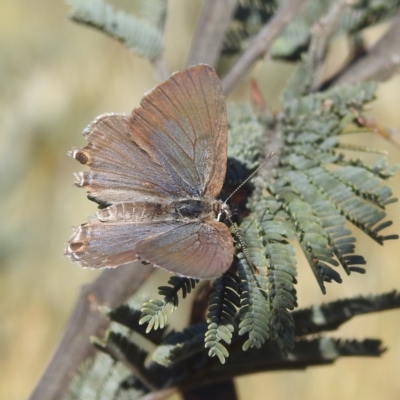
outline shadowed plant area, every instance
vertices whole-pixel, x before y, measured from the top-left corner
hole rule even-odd
[[[370,256],[368,246],[378,255],[397,245],[399,227],[391,222],[399,217],[390,211],[397,201],[392,184],[398,177],[396,162],[387,161],[387,143],[400,144],[398,132],[381,127],[367,110],[380,95],[380,84],[393,77],[400,67],[400,50],[396,39],[400,34],[400,1],[288,0],[204,1],[196,5],[197,23],[185,61],[170,57],[169,20],[185,22],[177,2],[161,0],[110,3],[102,0],[68,0],[70,32],[80,28],[80,36],[91,35],[111,46],[117,41],[120,47],[144,59],[160,82],[168,78],[173,71],[201,63],[208,64],[217,71],[227,102],[228,134],[228,157],[226,177],[219,199],[225,199],[235,191],[229,203],[235,225],[229,224],[234,241],[234,258],[230,269],[215,280],[201,280],[164,274],[156,296],[150,295],[146,288],[155,278],[153,266],[139,261],[101,272],[95,280],[83,288],[57,348],[32,393],[30,399],[160,399],[174,394],[186,399],[263,399],[269,390],[255,385],[254,390],[244,389],[239,380],[263,372],[271,379],[280,370],[280,383],[298,389],[294,399],[312,398],[311,391],[302,397],[292,371],[324,370],[328,364],[351,363],[350,358],[366,358],[362,364],[374,363],[375,368],[383,368],[386,346],[378,331],[370,336],[364,317],[400,307],[400,293],[393,277],[389,286],[367,294],[360,289],[369,275],[376,281],[388,269],[398,267],[398,257]],[[68,146],[81,139],[75,134],[87,121],[79,112],[79,104],[104,102],[101,89],[96,93],[71,94],[76,117],[66,142]],[[267,96],[269,73],[265,66],[279,62],[291,69],[276,101],[279,106],[272,106]],[[330,53],[340,40],[348,45],[348,55],[330,74],[326,73]],[[384,31],[372,45],[367,41],[365,31],[386,23]],[[362,320],[362,328],[356,336],[345,331],[350,321]],[[275,155],[236,193],[236,188],[271,154]],[[94,88],[107,79],[104,70],[93,71]],[[173,318],[186,310],[187,323],[174,326]],[[80,218],[63,216],[63,224],[76,225]],[[138,99],[147,89],[129,88]],[[273,398],[289,398],[289,392]],[[396,332],[394,323],[385,328]],[[82,53],[73,57],[78,64]]]

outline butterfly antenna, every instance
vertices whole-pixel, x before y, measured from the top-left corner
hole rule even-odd
[[[233,222],[231,218],[232,214],[230,213],[226,213],[226,217],[231,224],[234,230],[235,235],[240,243],[243,253],[248,263],[253,270],[255,274],[260,274],[256,266],[251,259],[247,248],[244,240],[240,233],[239,229],[236,223]],[[226,204],[229,199],[242,187],[273,157],[275,153],[271,152],[261,164],[241,183],[228,197],[223,204]]]
[[[255,175],[256,175],[259,170],[273,157],[275,153],[273,152],[271,152],[261,164],[244,180],[228,197],[224,202],[225,203],[242,187]]]
[[[230,215],[226,215],[226,217],[229,221],[234,230],[235,235],[237,238],[241,246],[244,255],[248,263],[253,270],[255,274],[259,275],[259,271],[258,269],[251,259],[247,248],[245,244],[244,240],[239,231],[239,229],[236,223],[234,223],[230,217]]]

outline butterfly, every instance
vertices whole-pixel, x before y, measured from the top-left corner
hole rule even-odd
[[[201,64],[175,73],[144,96],[140,104],[130,115],[112,113],[100,115],[82,132],[88,143],[85,147],[72,149],[68,154],[84,165],[90,167],[88,171],[75,174],[75,185],[87,190],[89,198],[101,205],[94,219],[75,228],[64,253],[71,259],[85,268],[115,267],[140,259],[179,275],[202,279],[216,278],[223,274],[232,264],[234,251],[233,240],[228,227],[222,221],[229,212],[228,206],[217,198],[222,188],[226,172],[227,158],[227,126],[226,103],[218,77],[212,67]]]

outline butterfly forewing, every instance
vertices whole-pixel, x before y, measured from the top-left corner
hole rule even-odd
[[[130,116],[115,114],[107,114],[99,117],[83,132],[89,143],[82,149],[73,149],[71,155],[81,163],[90,167],[90,171],[76,174],[76,182],[77,186],[86,188],[89,194],[94,198],[109,203],[145,201],[152,202],[161,201],[167,197],[174,197],[178,198],[187,194],[175,182],[171,175],[165,171],[151,152],[146,152],[131,138],[131,133],[134,122]]]
[[[171,173],[177,185],[187,191],[187,195],[198,196],[205,194],[215,197],[220,193],[226,172],[227,134],[226,106],[220,83],[217,76],[212,68],[204,65],[199,65],[174,74],[166,81],[158,86],[145,96],[141,103],[141,107],[133,111],[132,115],[136,121],[132,134],[135,141],[147,152],[154,151],[158,160],[167,171]]]

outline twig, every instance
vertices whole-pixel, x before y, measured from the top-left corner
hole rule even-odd
[[[127,368],[148,390],[153,393],[156,393],[158,390],[157,386],[141,372],[141,369],[137,367],[127,359],[126,353],[125,353],[115,346],[107,346],[106,349],[107,353],[114,359],[117,360]]]
[[[205,63],[211,66],[215,67],[217,61],[222,47],[225,32],[227,28],[237,4],[237,0],[206,0],[204,5],[198,22],[196,31],[187,57],[186,66],[195,65],[199,63]]]
[[[151,61],[156,77],[159,82],[161,82],[165,80],[169,77],[170,73],[168,68],[164,57],[163,52],[161,52],[158,57],[157,57]],[[167,15],[167,7],[166,5],[165,11],[158,22],[158,28],[164,39],[164,37],[165,27]]]
[[[108,322],[104,316],[98,312],[98,306],[103,305],[114,308],[121,304],[131,295],[136,292],[152,271],[152,267],[143,265],[139,262],[112,269],[106,270],[92,283],[83,287],[63,335],[49,363],[29,399],[34,400],[57,400],[61,399],[78,367],[83,360],[94,353],[94,349],[88,338],[93,335],[102,335],[108,326]]]
[[[400,12],[398,12],[395,17],[391,26],[384,36],[362,57],[355,62],[346,66],[329,85],[344,84],[353,84],[364,81],[371,80],[385,80],[390,78],[396,71],[400,71],[400,47],[399,43],[400,37]]]
[[[313,26],[311,33],[312,37],[310,47],[310,54],[313,60],[312,61],[314,68],[313,80],[310,89],[312,91],[316,89],[320,85],[324,62],[332,37],[336,31],[338,25],[345,9],[349,6],[349,0],[340,0],[332,5],[329,11],[320,22]]]
[[[208,361],[206,367],[192,373],[187,379],[179,383],[179,387],[184,390],[188,388],[210,385],[216,382],[230,379],[248,374],[261,372],[291,370],[303,370],[312,366],[317,366],[333,364],[340,358],[352,356],[379,357],[385,350],[380,339],[344,340],[324,336],[297,340],[287,357],[283,356],[277,344],[272,341],[267,341],[260,349],[252,348],[244,352],[241,347],[242,342],[238,338],[233,345],[236,346],[234,351],[230,350],[230,355],[223,366],[216,362]]]
[[[229,380],[220,381],[204,386],[197,387],[189,390],[183,391],[181,394],[184,400],[204,399],[211,400],[237,400],[238,396],[233,379],[227,379]]]
[[[165,59],[161,56],[159,57],[158,57],[152,61],[152,65],[158,82],[161,82],[167,79],[170,75]]]
[[[256,60],[266,54],[275,39],[288,25],[299,12],[302,7],[306,4],[308,0],[286,0],[274,16],[260,31],[245,50],[241,54],[236,62],[222,80],[222,85],[224,93],[227,94],[231,92],[237,84],[244,76]]]
[[[208,307],[208,303],[209,297],[213,289],[210,281],[200,281],[197,287],[194,300],[191,306],[189,325],[191,325],[205,321],[205,317]]]

